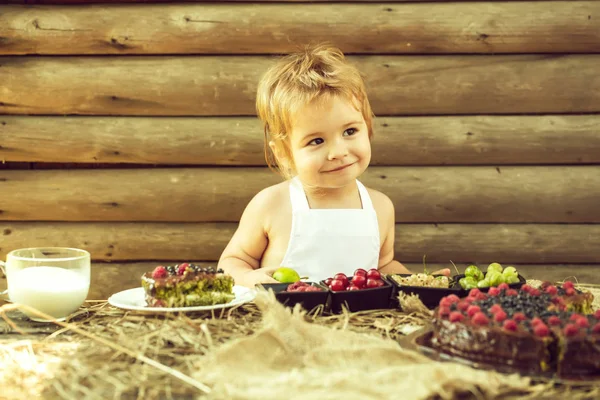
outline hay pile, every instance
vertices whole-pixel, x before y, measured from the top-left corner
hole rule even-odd
[[[403,298],[403,306],[411,308],[409,314],[393,310],[352,313],[331,316],[286,309],[264,292],[257,299],[256,303],[217,313],[209,313],[156,316],[122,311],[101,303],[85,308],[65,326],[51,334],[5,334],[0,337],[0,399],[42,398],[85,399],[132,398],[148,399],[161,398],[244,399],[319,398],[378,399],[395,398],[424,399],[437,395],[441,398],[455,398],[458,393],[472,393],[479,398],[525,398],[529,396],[553,398],[592,399],[600,397],[600,387],[587,386],[577,387],[555,386],[551,383],[531,384],[528,378],[475,370],[458,364],[436,362],[399,347],[396,340],[402,338],[406,327],[420,326],[429,319],[429,311],[413,298]]]

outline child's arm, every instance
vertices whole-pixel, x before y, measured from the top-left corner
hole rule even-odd
[[[247,206],[241,218],[237,229],[223,252],[217,266],[234,278],[236,284],[253,287],[258,283],[278,283],[271,275],[279,267],[270,267],[260,268],[260,261],[268,243],[268,238],[265,230],[266,212],[269,208],[269,197],[266,189],[256,195]]]

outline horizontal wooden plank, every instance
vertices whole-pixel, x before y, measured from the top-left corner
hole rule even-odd
[[[0,82],[4,83],[0,97],[0,114],[54,114],[188,116],[255,115],[255,93],[258,80],[272,62],[271,58],[255,56],[164,57],[22,57],[0,57]],[[534,55],[472,56],[358,56],[351,59],[367,78],[371,103],[376,115],[583,113],[600,112],[600,55]]]
[[[54,5],[69,4],[73,5],[82,4],[115,4],[128,3],[149,4],[153,3],[157,4],[172,3],[214,3],[216,0],[3,0],[4,3],[11,4],[46,4]],[[453,2],[456,0],[387,0],[384,2],[381,0],[219,0],[220,3],[310,3],[387,3],[396,3],[413,2],[418,3],[422,2],[427,3],[434,3]],[[505,0],[488,0],[487,3],[491,3],[499,1],[507,1]],[[470,1],[479,2],[482,0],[461,0],[469,2]],[[544,0],[527,0],[530,1],[546,1]],[[592,1],[600,1],[600,0],[589,0]]]
[[[447,263],[451,260],[457,263],[484,262],[495,260],[505,263],[542,264],[600,263],[597,240],[600,235],[600,225],[588,224],[398,224],[396,228],[395,254],[398,260],[405,263],[419,263],[425,254],[430,263]],[[2,260],[10,250],[25,247],[50,246],[64,246],[82,248],[90,251],[95,261],[130,261],[153,260],[175,261],[180,260],[217,260],[238,225],[234,223],[120,223],[0,222],[0,233],[2,238],[0,253]]]
[[[263,188],[281,181],[279,176],[265,168],[239,168],[234,170],[226,168],[173,168],[169,169],[0,171],[0,191],[4,194],[0,204],[0,219],[17,221],[100,221],[237,222],[249,200]],[[569,167],[370,167],[361,180],[368,186],[386,193],[395,204],[397,222],[515,222],[538,223],[600,223],[600,166]]]
[[[263,137],[259,121],[251,117],[182,118],[172,117],[157,118],[147,117],[54,117],[0,116],[0,160],[7,162],[170,164],[185,165],[247,165],[264,166]],[[575,164],[600,163],[600,115],[547,116],[382,117],[375,119],[372,165],[488,165],[517,164]]]
[[[600,3],[592,1],[526,2],[437,3],[433,6],[426,3],[386,4],[237,4],[170,4],[111,6],[105,4],[95,7],[52,6],[32,8],[28,6],[0,6],[0,55],[21,54],[65,55],[84,54],[276,54],[294,51],[303,44],[329,41],[348,53],[442,54],[461,53],[600,53],[600,24],[595,22],[600,15]]]

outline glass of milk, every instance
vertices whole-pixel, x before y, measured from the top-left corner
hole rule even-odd
[[[67,316],[77,310],[84,302],[88,294],[90,283],[90,253],[82,249],[50,247],[51,248],[30,248],[14,250],[7,254],[6,264],[0,261],[0,265],[4,265],[8,288],[3,294],[7,292],[11,302],[32,307],[60,321],[65,320]],[[48,320],[20,308],[31,320],[43,322]]]

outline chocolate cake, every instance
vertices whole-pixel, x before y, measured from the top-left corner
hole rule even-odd
[[[600,377],[600,310],[591,315],[593,297],[590,293],[576,290],[571,282],[565,282],[560,288],[545,282],[538,290],[526,284],[520,290],[510,289],[505,283],[485,294],[476,289],[471,290],[467,298],[461,299],[454,295],[444,297],[435,312],[431,345],[441,352],[474,361],[516,369],[525,373],[539,374],[556,372],[561,378],[578,377]]]
[[[146,302],[149,307],[179,307],[202,306],[227,303],[234,299],[233,289],[234,281],[231,276],[223,274],[223,270],[210,267],[202,267],[187,263],[183,263],[175,266],[158,266],[151,272],[145,273],[141,278]]]

